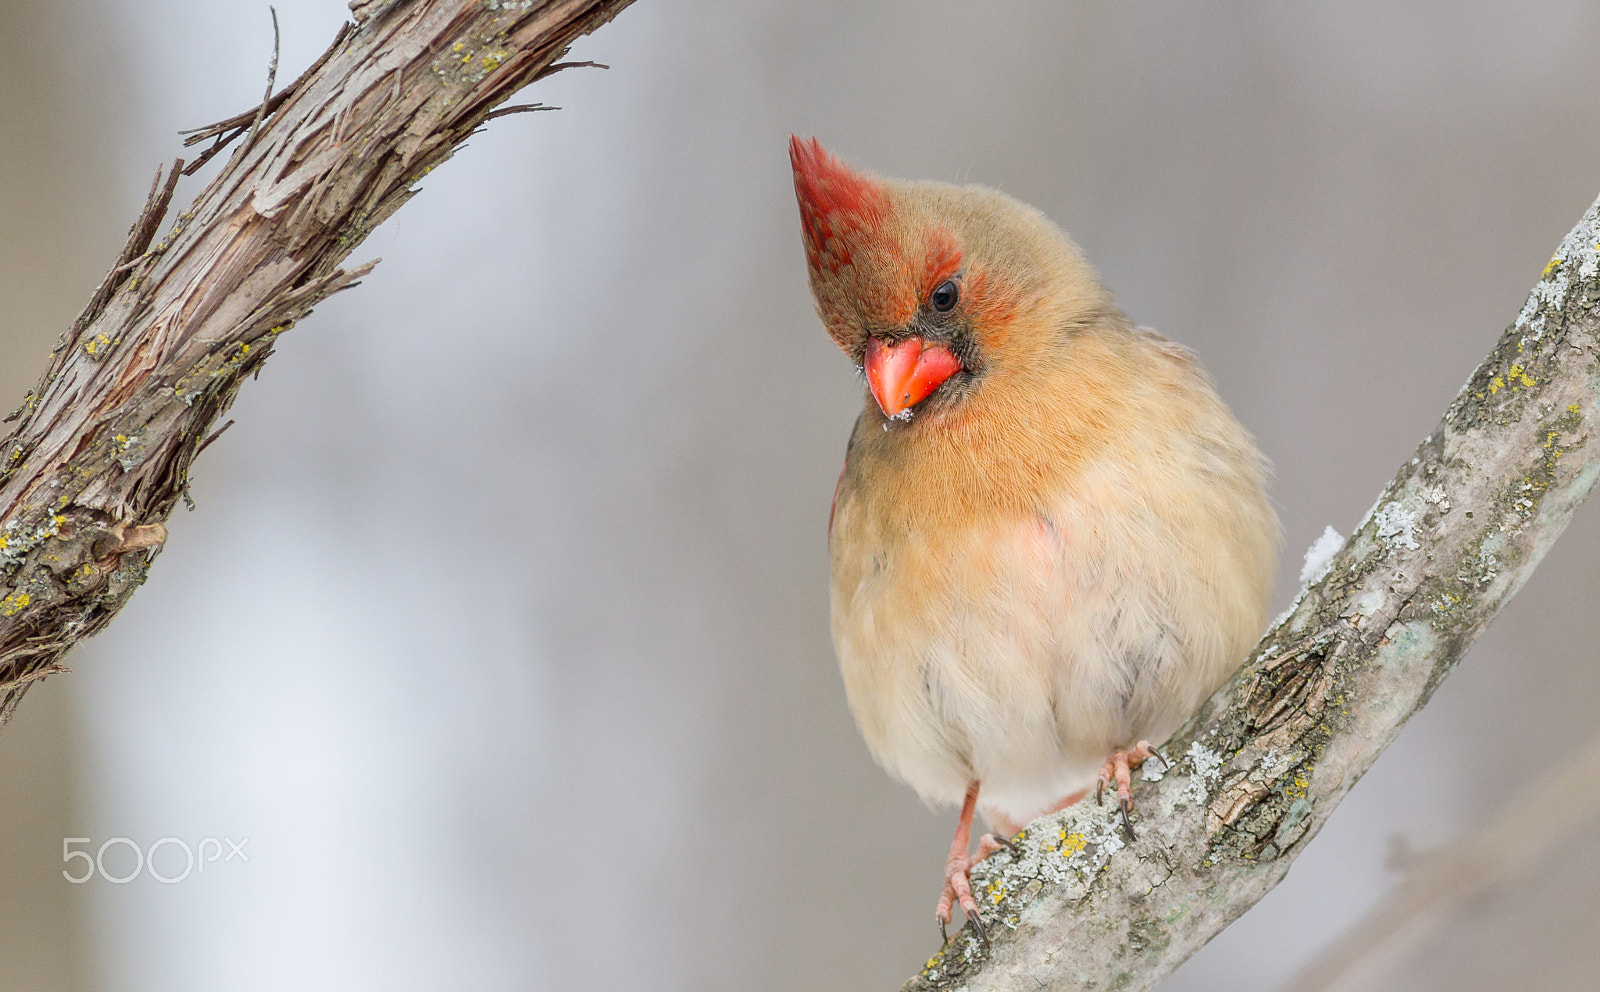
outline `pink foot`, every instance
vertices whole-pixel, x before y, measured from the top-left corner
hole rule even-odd
[[[985,834],[979,839],[976,852],[968,853],[972,821],[981,784],[973,781],[968,788],[945,869],[945,881],[936,910],[942,938],[948,942],[946,928],[951,919],[954,906],[959,904],[987,949],[989,940],[978,911],[977,901],[971,893],[970,872],[972,867],[997,851],[1012,848],[1011,842],[992,833]],[[1021,828],[996,810],[985,813],[993,826],[1002,832],[1014,834]],[[1067,796],[1039,815],[1046,815],[1062,810],[1083,798],[1087,790],[1080,790]]]
[[[1129,815],[1132,807],[1131,796],[1131,770],[1140,766],[1147,758],[1154,757],[1166,763],[1165,759],[1146,741],[1141,740],[1130,750],[1119,749],[1112,752],[1100,771],[1096,791],[1096,804],[1103,803],[1103,793],[1106,786],[1114,782],[1121,812],[1123,826],[1130,840],[1137,840]]]
[[[947,941],[946,925],[951,921],[953,906],[959,904],[977,932],[985,948],[989,947],[989,939],[978,912],[977,902],[970,891],[970,869],[996,851],[1009,847],[1009,842],[998,838],[992,833],[980,837],[976,853],[969,854],[970,831],[980,783],[973,782],[968,789],[945,869],[945,880],[936,910],[942,938]]]

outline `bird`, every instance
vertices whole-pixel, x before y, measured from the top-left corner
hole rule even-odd
[[[1268,463],[1191,351],[1128,319],[1076,244],[1039,210],[989,187],[887,178],[852,168],[813,138],[790,137],[790,155],[810,288],[824,329],[865,378],[864,405],[851,434],[829,517],[831,633],[850,708],[874,760],[931,806],[961,807],[935,912],[942,934],[957,904],[986,943],[969,871],[1032,820],[1114,786],[1125,830],[1134,838],[1130,775],[1237,669],[1264,628],[1279,539],[1278,519],[1267,494]],[[991,830],[970,850],[974,811],[981,811]]]

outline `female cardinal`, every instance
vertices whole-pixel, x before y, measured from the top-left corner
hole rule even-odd
[[[1264,625],[1279,524],[1264,492],[1265,461],[1189,351],[1130,321],[1113,303],[1075,244],[1038,211],[987,187],[887,180],[853,171],[813,140],[790,139],[811,289],[828,334],[864,372],[870,394],[850,440],[830,519],[832,632],[852,711],[876,761],[931,803],[963,803],[937,911],[942,930],[955,900],[982,933],[968,877],[971,865],[1001,845],[991,834],[968,851],[975,807],[1001,836],[1114,782],[1129,836],[1130,769],[1152,753],[1241,662]]]

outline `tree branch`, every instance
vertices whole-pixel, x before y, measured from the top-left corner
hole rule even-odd
[[[172,199],[182,160],[157,181],[123,252],[51,357],[48,369],[13,418],[21,421],[0,446],[0,723],[7,719],[30,684],[53,671],[72,644],[103,629],[141,582],[165,532],[162,524],[187,488],[191,462],[246,376],[258,370],[278,337],[322,299],[354,284],[375,262],[347,270],[339,266],[372,230],[416,193],[413,184],[448,158],[493,109],[527,84],[554,71],[571,41],[608,21],[632,0],[363,0],[352,5],[356,26],[346,26],[315,65],[276,97],[269,92],[262,105],[199,132],[194,140],[217,139],[202,160],[242,134],[250,135],[219,174],[179,216],[165,237],[152,246]]]
[[[1342,549],[1257,647],[1250,660],[1163,749],[1173,766],[1164,774],[1148,767],[1137,794],[1139,840],[1126,844],[1110,808],[1083,803],[1029,825],[1011,852],[994,854],[972,873],[993,945],[986,955],[970,926],[944,946],[905,990],[1149,989],[1272,889],[1340,801],[1534,570],[1600,476],[1600,446],[1590,444],[1597,406],[1600,281],[1600,204],[1597,200],[1563,242],[1517,318]]]

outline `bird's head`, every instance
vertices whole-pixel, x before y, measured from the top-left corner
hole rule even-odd
[[[791,138],[790,151],[810,279],[819,314],[832,338],[864,371],[873,397],[886,419],[908,419],[913,410],[955,408],[976,392],[986,377],[1004,369],[1014,372],[1048,359],[1048,352],[1063,345],[1072,327],[1113,311],[1109,298],[1076,246],[1040,212],[992,189],[932,182],[902,182],[857,172],[823,149],[816,139]]]

